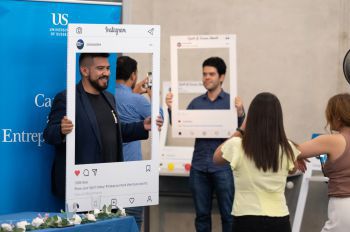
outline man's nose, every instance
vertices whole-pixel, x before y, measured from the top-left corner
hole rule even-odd
[[[105,69],[103,73],[103,75],[108,76],[110,76],[110,70],[109,69]]]
[[[205,74],[204,76],[203,74],[203,79],[209,79],[210,77],[210,75],[209,74]]]

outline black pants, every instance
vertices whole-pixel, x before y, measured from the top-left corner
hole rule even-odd
[[[237,216],[239,217],[234,216],[233,219],[233,226],[232,231],[235,232],[291,232],[291,228],[289,218],[289,214],[288,216],[280,217],[257,216]]]

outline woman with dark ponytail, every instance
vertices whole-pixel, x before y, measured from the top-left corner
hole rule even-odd
[[[292,142],[287,139],[284,128],[281,104],[276,96],[270,93],[260,93],[253,100],[250,105],[246,119],[241,128],[238,128],[236,133],[216,150],[214,157],[214,162],[219,164],[230,163],[234,175],[235,193],[232,214],[234,218],[232,231],[237,232],[290,232],[291,230],[289,219],[289,213],[284,193],[288,174],[295,171],[295,164],[296,158],[300,153]]]

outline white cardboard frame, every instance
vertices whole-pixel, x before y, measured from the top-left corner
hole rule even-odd
[[[189,36],[171,36],[170,44],[171,48],[171,83],[173,95],[172,116],[173,137],[194,138],[227,138],[233,134],[237,127],[237,113],[234,104],[234,98],[237,94],[237,71],[236,48],[236,35],[191,35]],[[179,94],[178,88],[179,84],[178,71],[178,49],[202,49],[204,48],[225,48],[229,49],[229,61],[225,61],[230,68],[229,78],[230,76],[230,109],[226,110],[181,110],[178,108]]]
[[[101,163],[95,164],[75,165],[75,129],[67,136],[66,185],[66,211],[88,211],[96,208],[100,209],[105,205],[112,205],[113,208],[120,207],[132,207],[159,204],[159,134],[155,120],[159,113],[159,88],[160,66],[160,26],[156,25],[134,25],[90,24],[68,24],[68,31],[67,83],[67,115],[75,125],[76,59],[76,53],[149,53],[153,54],[152,61],[153,74],[152,121],[152,142],[151,146],[152,152],[152,159],[132,162]],[[77,40],[84,40],[84,46],[81,50],[77,48]]]
[[[160,135],[160,176],[189,176],[189,170],[185,170],[185,165],[191,164],[194,148],[193,146],[167,146],[166,144],[168,129],[170,125],[168,112],[166,112],[167,106],[165,100],[166,96],[169,91],[171,87],[171,82],[163,82],[162,95],[162,106],[164,110],[164,123]],[[179,88],[180,93],[182,88]]]

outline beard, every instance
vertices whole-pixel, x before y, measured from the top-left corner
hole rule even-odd
[[[216,90],[216,89],[221,87],[220,84],[209,82],[211,83],[208,83],[204,84],[205,89],[208,91],[212,91]]]
[[[109,77],[107,76],[103,76],[99,77],[99,78],[95,80],[91,80],[90,78],[88,79],[90,83],[94,88],[100,92],[101,92],[107,89],[109,82]],[[107,83],[108,84],[104,85],[99,84],[99,80],[103,79],[105,78],[107,79]]]
[[[134,89],[136,85],[136,81],[134,81],[131,86],[132,91]]]
[[[206,81],[202,81],[203,85],[206,90],[210,92],[213,91],[217,90],[218,88],[221,89],[222,87],[223,81],[213,80],[210,80]]]

